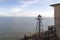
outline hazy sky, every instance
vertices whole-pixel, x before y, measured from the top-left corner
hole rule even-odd
[[[53,17],[54,15],[54,8],[49,5],[53,4],[60,3],[60,0],[0,0],[0,16],[14,16],[27,17],[35,17],[39,14],[43,16],[44,17]]]

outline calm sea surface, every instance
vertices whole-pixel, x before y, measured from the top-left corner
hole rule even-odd
[[[24,34],[31,32],[31,33],[35,32],[36,26],[37,23],[35,22],[37,22],[36,19],[37,18],[31,17],[0,17],[0,40],[21,40],[22,37],[23,39]],[[47,30],[47,27],[51,25],[54,25],[54,19],[51,17],[46,17],[42,19],[42,28],[43,26],[44,30]]]

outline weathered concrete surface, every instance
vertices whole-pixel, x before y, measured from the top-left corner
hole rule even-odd
[[[50,6],[54,6],[54,17],[55,21],[54,19],[55,23],[56,33],[59,40],[60,40],[60,3],[59,4],[55,4]]]

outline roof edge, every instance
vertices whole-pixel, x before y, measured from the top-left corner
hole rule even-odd
[[[49,5],[51,6],[55,6],[60,5],[60,3],[55,4]]]

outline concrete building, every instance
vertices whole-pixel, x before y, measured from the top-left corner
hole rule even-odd
[[[54,7],[54,15],[55,27],[57,36],[59,40],[60,40],[60,3],[56,4],[50,5]]]

